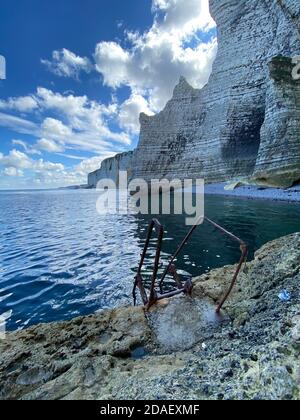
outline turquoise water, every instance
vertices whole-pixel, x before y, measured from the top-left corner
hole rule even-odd
[[[23,328],[36,323],[67,319],[80,315],[90,314],[98,310],[130,303],[133,278],[143,246],[150,217],[138,216],[99,216],[96,211],[97,191],[0,192],[0,314],[11,311],[8,328],[13,329]],[[250,257],[262,245],[272,239],[300,230],[300,204],[293,204],[209,196],[206,200],[206,215],[230,230],[248,243],[250,250]],[[193,275],[198,275],[217,267],[236,262],[240,254],[238,247],[227,238],[207,225],[199,227],[177,262],[177,267]],[[166,233],[163,245],[163,262],[166,263],[187,231],[183,216],[161,216],[160,220],[164,224]],[[145,276],[149,275],[154,249],[154,240],[146,263]]]

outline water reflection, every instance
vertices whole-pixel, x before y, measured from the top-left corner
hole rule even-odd
[[[96,191],[54,191],[46,192],[0,193],[0,314],[12,310],[12,314],[7,328],[14,329],[37,323],[71,318],[75,316],[88,314],[104,308],[130,303],[133,278],[146,237],[150,216],[99,216],[96,211],[96,201],[98,196]],[[299,205],[208,196],[206,200],[206,215],[245,240],[249,244],[251,258],[255,250],[268,241],[299,230]],[[240,255],[239,246],[207,224],[198,228],[177,261],[178,268],[194,275],[202,274],[213,268],[237,262]],[[163,243],[162,264],[166,264],[189,229],[184,223],[184,216],[160,216],[159,218],[165,228],[165,235]],[[144,270],[145,278],[149,277],[152,267],[156,241],[153,239],[145,264]]]

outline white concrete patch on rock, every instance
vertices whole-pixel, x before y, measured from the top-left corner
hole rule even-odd
[[[225,322],[227,318],[223,315],[216,315],[216,306],[207,299],[195,299],[181,296],[170,300],[167,304],[157,309],[149,315],[152,328],[159,346],[162,350],[167,352],[184,350],[189,349],[220,328],[221,324]]]

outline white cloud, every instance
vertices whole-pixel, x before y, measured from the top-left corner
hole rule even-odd
[[[63,165],[60,163],[56,163],[44,161],[43,159],[38,159],[40,160],[34,161],[32,163],[32,169],[36,170],[37,171],[46,171],[50,172],[54,171],[55,172],[64,170],[64,165]]]
[[[57,154],[69,159],[78,161],[82,161],[86,158],[85,157],[77,155],[66,153],[57,153]]]
[[[64,147],[52,140],[46,139],[47,138],[43,138],[37,141],[36,147],[40,150],[45,151],[51,153],[59,153],[64,151]]]
[[[85,57],[80,57],[65,48],[59,51],[53,51],[52,56],[52,61],[43,59],[41,61],[48,69],[50,71],[58,76],[63,77],[70,77],[78,80],[81,72],[89,73],[92,71],[93,67],[89,59]]]
[[[36,148],[29,145],[25,142],[23,140],[13,139],[12,142],[13,145],[19,146],[28,154],[34,154],[32,155],[38,154],[38,155],[42,153],[37,149]]]
[[[180,36],[190,33],[199,29],[208,29],[213,27],[214,23],[210,15],[208,0],[152,0],[152,9],[155,14],[156,12],[156,27],[160,26],[161,30],[179,32]],[[164,13],[163,19],[159,19],[159,12]]]
[[[113,102],[107,106],[97,102],[89,100],[86,96],[75,96],[72,94],[63,95],[44,88],[38,88],[36,93],[31,96],[37,103],[40,116],[46,115],[50,113],[59,117],[57,118],[47,116],[40,124],[33,123],[24,119],[11,115],[0,113],[0,125],[7,127],[18,133],[30,134],[39,139],[37,144],[32,148],[36,150],[54,151],[60,152],[67,148],[83,150],[102,154],[107,151],[116,152],[122,151],[124,147],[131,144],[130,136],[126,132],[114,131],[109,128],[110,121],[117,119],[119,107],[117,103]]]
[[[81,115],[84,108],[89,107],[89,101],[87,96],[75,96],[72,94],[65,94],[55,93],[47,88],[38,87],[36,95],[37,100],[41,109],[52,110],[59,112],[62,112],[66,115],[72,116]]]
[[[96,64],[96,68],[99,72],[103,74],[105,83],[109,86],[115,88],[127,83],[128,77],[128,67],[130,66],[132,58],[128,52],[124,50],[121,46],[114,42],[100,42],[96,47],[95,56]]]
[[[22,113],[26,113],[31,112],[37,109],[38,107],[37,101],[36,101],[34,97],[30,96],[23,96],[25,97],[10,98],[6,101],[4,100],[0,100],[0,109],[12,110],[21,112]]]
[[[201,40],[203,34],[213,27],[214,23],[209,14],[208,0],[152,0],[153,23],[150,29],[143,33],[126,32],[126,43],[108,42],[101,42],[96,46],[94,55],[95,65],[86,57],[80,57],[66,49],[53,52],[52,60],[42,60],[49,70],[59,76],[79,79],[81,72],[89,73],[95,68],[102,76],[104,84],[112,88],[115,94],[110,104],[106,105],[90,99],[86,96],[77,96],[72,92],[60,93],[41,87],[31,95],[0,100],[0,110],[21,115],[18,116],[0,112],[0,125],[17,133],[32,135],[36,144],[28,144],[22,140],[13,140],[13,144],[22,148],[22,152],[13,148],[6,157],[0,153],[0,165],[6,178],[19,179],[19,184],[27,179],[25,174],[34,172],[34,181],[41,186],[56,186],[85,183],[87,174],[99,167],[103,159],[128,149],[131,143],[131,137],[139,132],[139,112],[151,114],[160,110],[171,97],[174,87],[182,74],[194,87],[200,88],[207,82],[218,44],[215,38],[206,43]],[[74,159],[79,159],[69,150],[77,150],[95,153],[95,157],[81,160],[79,164],[67,168],[60,164],[45,161],[41,159],[35,160],[29,156],[43,152],[53,153]],[[129,97],[121,104],[117,99],[116,89],[127,85],[131,91]],[[25,120],[23,113],[29,115]]]
[[[133,93],[128,100],[127,100],[120,106],[119,117],[119,123],[122,128],[137,135],[140,129],[139,116],[141,112],[151,115],[153,114],[149,107],[147,100],[141,95]]]
[[[3,173],[5,176],[12,177],[23,177],[24,174],[22,170],[18,169],[17,169],[14,167],[8,167],[4,169]]]
[[[58,114],[65,122],[49,117],[42,123],[41,129],[41,133],[44,138],[57,142],[66,147],[103,153],[113,147],[117,149],[122,145],[130,145],[131,141],[129,136],[124,132],[114,132],[109,127],[109,121],[116,117],[118,108],[117,104],[113,103],[107,106],[90,100],[85,96],[79,97],[72,95],[62,95],[43,88],[38,88],[37,95],[41,109],[48,111],[50,110]]]
[[[0,113],[0,125],[10,128],[19,133],[31,134],[38,139],[33,149],[57,153],[73,149],[92,152],[102,155],[115,152],[121,152],[131,144],[131,136],[139,132],[139,112],[150,114],[161,110],[170,96],[181,74],[195,87],[200,87],[205,84],[209,76],[217,45],[215,38],[208,43],[201,42],[201,32],[213,27],[214,23],[209,14],[208,0],[152,0],[152,7],[154,15],[152,28],[143,33],[127,33],[127,44],[131,46],[126,49],[116,42],[101,42],[96,46],[95,55],[96,69],[102,74],[104,83],[114,89],[126,85],[132,90],[129,98],[122,103],[113,100],[108,106],[89,99],[87,96],[76,96],[72,93],[61,94],[39,86],[36,93],[26,97],[12,98],[1,102],[1,109],[33,112],[44,119],[38,124],[15,116]],[[80,57],[67,50],[54,51],[51,67],[57,74],[77,78],[81,70],[89,72],[92,66],[88,59]],[[119,127],[114,130],[110,129],[112,125]]]
[[[132,44],[128,50],[115,42],[100,42],[96,47],[95,54],[96,68],[102,74],[105,84],[115,89],[124,85],[130,86],[131,90],[144,96],[149,101],[149,108],[155,111],[162,109],[166,102],[171,96],[175,85],[182,74],[194,87],[202,87],[207,81],[211,71],[212,63],[215,57],[218,42],[214,39],[207,43],[203,43],[198,37],[200,31],[204,32],[213,27],[214,23],[209,13],[208,0],[153,0],[152,9],[154,13],[154,22],[150,30],[142,34],[136,33],[127,33],[128,41]],[[195,47],[190,47],[192,40]]]
[[[35,160],[31,158],[24,153],[13,149],[6,156],[0,153],[0,168],[3,168],[0,173],[5,176],[0,179],[0,186],[5,187],[27,187],[30,178],[30,187],[49,187],[53,188],[62,186],[86,184],[88,173],[92,172],[100,167],[101,163],[104,159],[113,155],[112,153],[108,153],[90,158],[83,159],[80,163],[68,168],[61,164],[47,161],[40,159]],[[5,179],[11,178],[9,184]]]
[[[20,169],[22,170],[27,169],[31,169],[32,167],[32,160],[25,154],[15,149],[12,149],[7,156],[1,154],[0,157],[0,166],[11,168],[12,167],[16,169]]]
[[[75,166],[74,170],[76,174],[86,179],[88,174],[100,168],[102,161],[107,158],[113,156],[113,154],[109,154],[101,156],[96,156],[91,158],[82,160],[79,164]]]
[[[61,122],[62,121],[52,118],[46,118],[43,122],[41,126],[41,133],[43,137],[52,139],[64,142],[69,138],[72,136],[72,130]]]
[[[201,88],[207,81],[211,71],[212,63],[215,57],[217,46],[216,38],[207,43],[201,41],[201,34],[213,28],[215,24],[209,13],[209,0],[152,0],[153,24],[149,30],[143,33],[125,32],[130,47],[125,49],[118,42],[100,42],[96,45],[94,57],[95,61],[95,69],[102,75],[104,84],[115,89],[125,85],[130,87],[133,94],[141,94],[148,103],[148,112],[161,110],[170,98],[174,87],[182,74],[194,87]],[[78,78],[80,71],[90,72],[93,66],[87,58],[77,56],[70,51],[64,49],[60,51],[53,51],[53,62],[43,60],[55,73],[61,76],[74,77]],[[79,104],[75,102],[75,98],[71,95],[69,99],[73,111]],[[46,102],[56,101],[56,106],[59,106],[59,98],[47,97]],[[47,96],[47,92],[39,91],[40,96]],[[87,102],[87,97],[80,97],[80,101]],[[138,119],[137,114],[133,118]]]
[[[19,133],[23,134],[38,135],[39,131],[39,128],[37,124],[31,121],[11,115],[0,112],[0,126],[5,127],[11,129],[16,132]]]
[[[0,166],[7,168],[13,168],[23,170],[27,170],[44,171],[42,170],[51,171],[59,171],[64,170],[64,165],[57,163],[47,162],[42,159],[34,160],[32,159],[24,153],[14,149],[7,155],[0,154]]]

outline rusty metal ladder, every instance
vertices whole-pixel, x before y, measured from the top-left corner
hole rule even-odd
[[[137,273],[134,283],[133,292],[134,306],[137,302],[137,296],[136,291],[139,289],[143,303],[147,311],[160,300],[172,297],[183,293],[191,295],[193,287],[192,277],[183,283],[178,274],[174,262],[197,228],[201,224],[198,223],[193,226],[183,240],[175,253],[170,260],[158,284],[159,292],[157,289],[157,279],[160,261],[164,232],[164,228],[157,219],[153,219],[150,223],[144,248],[141,257]],[[229,288],[227,292],[218,305],[216,311],[219,314],[224,304],[230,295],[236,283],[239,274],[244,263],[246,262],[248,254],[248,248],[244,241],[213,221],[206,217],[201,217],[201,221],[208,223],[229,237],[234,241],[240,243],[241,257]],[[142,274],[142,269],[154,230],[157,235],[157,244],[149,296],[147,294],[144,284],[144,280]],[[172,275],[177,288],[173,291],[164,293],[163,286],[165,279],[168,274]]]

